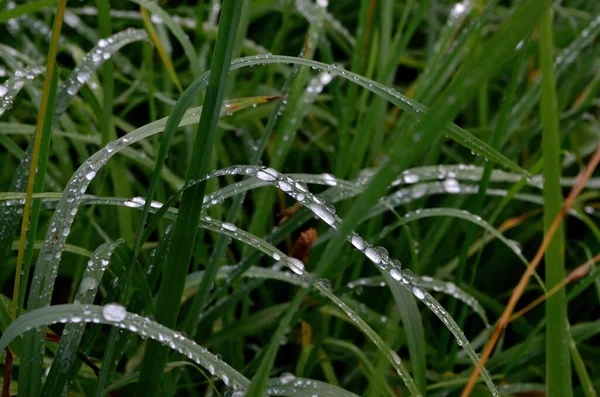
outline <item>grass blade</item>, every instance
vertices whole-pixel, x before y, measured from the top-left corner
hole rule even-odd
[[[69,370],[72,364],[79,346],[85,328],[84,323],[72,322],[67,324],[63,330],[61,340],[48,374],[42,390],[42,396],[61,396],[69,378]],[[93,303],[102,280],[103,275],[109,264],[110,257],[117,246],[124,243],[124,240],[120,240],[114,243],[106,243],[97,248],[87,264],[75,301],[83,305],[88,305]]]
[[[381,272],[384,278],[393,295],[406,335],[410,359],[411,359],[412,371],[415,381],[420,393],[424,394],[426,386],[426,349],[425,338],[422,319],[415,299],[411,292],[399,286],[391,276],[384,272]]]
[[[57,305],[35,310],[21,316],[7,328],[0,339],[0,345],[3,349],[15,338],[24,333],[29,329],[60,323],[87,323],[106,324],[122,328],[158,342],[169,348],[176,349],[189,358],[205,368],[213,375],[220,378],[225,384],[235,388],[248,386],[248,380],[241,374],[204,348],[180,334],[148,318],[127,312],[124,307],[117,304],[112,303],[103,306],[75,304]]]
[[[207,174],[216,133],[217,122],[220,111],[227,76],[230,66],[233,45],[241,12],[241,4],[239,0],[226,0],[223,5],[218,36],[215,46],[206,97],[198,128],[198,135],[195,141],[191,164],[187,179],[193,181]],[[174,326],[177,319],[179,305],[194,245],[206,183],[201,183],[184,192],[173,232],[172,244],[168,256],[167,262],[176,267],[173,272],[167,272],[163,278],[156,305],[156,319],[168,327]],[[145,354],[140,375],[140,393],[148,395],[156,395],[160,387],[160,376],[166,362],[167,350],[156,343],[149,343]]]
[[[560,140],[556,90],[553,63],[554,44],[553,17],[552,9],[548,9],[543,14],[540,25],[540,61],[542,73],[540,110],[542,125],[542,152],[544,160],[544,230],[548,231],[558,213],[562,211],[563,199],[559,182],[561,173],[560,154]],[[571,380],[571,363],[569,357],[569,337],[566,294],[563,289],[546,300],[546,350],[546,388],[548,396],[567,397],[572,395]],[[565,276],[564,251],[565,239],[563,226],[559,226],[548,246],[545,253],[546,288],[550,289],[562,281]]]
[[[42,10],[44,8],[56,5],[58,2],[58,0],[37,0],[33,1],[6,9],[0,12],[0,23],[6,23],[9,19],[16,18],[22,15],[28,14]]]
[[[101,67],[103,94],[102,102],[103,110],[101,126],[102,140],[103,144],[113,141],[117,138],[112,116],[114,104],[115,78],[114,79],[115,67],[114,62],[109,59]],[[109,165],[109,173],[115,194],[122,197],[132,196],[132,190],[131,185],[127,177],[127,172],[124,165],[118,160]],[[97,0],[98,14],[98,23],[101,39],[98,44],[111,44],[110,39],[112,32],[112,23],[110,13],[110,2],[106,0]],[[120,221],[119,226],[120,236],[127,241],[132,241],[133,235],[133,221],[129,212],[120,208],[117,210]]]
[[[23,309],[32,262],[35,237],[37,233],[41,204],[40,199],[33,201],[27,236],[27,245],[25,249],[23,268],[23,275],[20,286],[17,286],[15,291],[18,295],[17,312],[19,312]],[[43,130],[41,134],[38,133],[36,139],[40,139],[38,167],[33,189],[34,193],[40,193],[44,190],[46,174],[50,149],[50,140],[52,131],[53,117],[47,117],[44,121]],[[48,100],[46,104],[47,108],[51,110],[55,108],[59,73],[55,72],[52,76],[52,81],[49,88]],[[20,276],[16,276],[15,281],[16,283]],[[21,249],[21,241],[18,248]],[[27,203],[27,193],[25,200]]]

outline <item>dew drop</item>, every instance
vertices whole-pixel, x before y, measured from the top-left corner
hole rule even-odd
[[[449,193],[460,193],[460,186],[456,179],[445,179],[443,183],[444,190]]]
[[[362,237],[361,237],[357,235],[353,235],[351,239],[351,244],[357,249],[362,251],[365,247],[365,242]]]
[[[425,296],[423,291],[421,289],[417,287],[413,287],[412,290],[413,294],[420,300],[424,299]]]
[[[367,247],[364,252],[367,257],[376,264],[378,264],[381,262],[381,258],[378,252],[374,248],[370,247]]]
[[[419,176],[415,174],[411,173],[406,173],[403,177],[405,181],[405,182],[410,184],[415,183],[419,181]]]
[[[234,232],[237,231],[237,227],[230,223],[226,222],[222,224],[222,227],[227,230]]]
[[[299,259],[291,257],[288,257],[288,261],[291,262],[291,270],[295,273],[299,275],[302,275],[304,270],[304,265]]]
[[[295,380],[296,379],[294,375],[286,372],[287,373],[283,373],[280,377],[280,380],[282,384],[287,384]]]
[[[277,178],[276,177],[272,175],[261,170],[256,173],[256,177],[260,179],[269,182],[269,181],[273,181]]]
[[[79,82],[83,84],[83,83],[87,82],[91,75],[90,72],[84,71],[80,72],[79,72],[76,77]]]
[[[125,319],[127,313],[125,308],[121,305],[115,303],[111,303],[104,306],[102,310],[102,314],[105,319],[109,321],[115,322],[119,322]]]

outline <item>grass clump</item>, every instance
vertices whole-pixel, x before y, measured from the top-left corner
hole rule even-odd
[[[598,226],[598,115],[600,9],[594,0],[481,2],[363,0],[358,3],[299,0],[281,2],[230,0],[197,3],[147,1],[70,3],[46,0],[15,4],[0,1],[0,28],[5,39],[0,46],[0,265],[3,271],[0,322],[4,369],[3,395],[35,396],[131,394],[263,396],[519,395],[540,392],[555,396],[594,396],[600,377],[595,363],[600,287],[596,265],[600,240]]]

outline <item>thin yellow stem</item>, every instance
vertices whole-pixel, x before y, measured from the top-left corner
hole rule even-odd
[[[34,140],[29,172],[23,215],[16,269],[11,310],[12,317],[16,319],[19,293],[24,256],[27,237],[27,232],[29,228],[31,207],[35,179],[38,163],[44,123],[49,114],[54,109],[48,109],[48,100],[52,78],[55,72],[55,62],[58,49],[58,44],[62,27],[63,18],[66,7],[66,0],[60,0],[57,9],[48,56],[44,86]]]

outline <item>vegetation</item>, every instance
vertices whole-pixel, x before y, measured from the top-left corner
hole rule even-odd
[[[600,3],[595,0],[448,1],[215,0],[194,2],[137,0],[122,1],[0,0],[0,241],[3,396],[123,395],[256,396],[403,396],[504,395],[595,396],[600,383],[599,340],[600,180],[595,170],[600,160]]]

